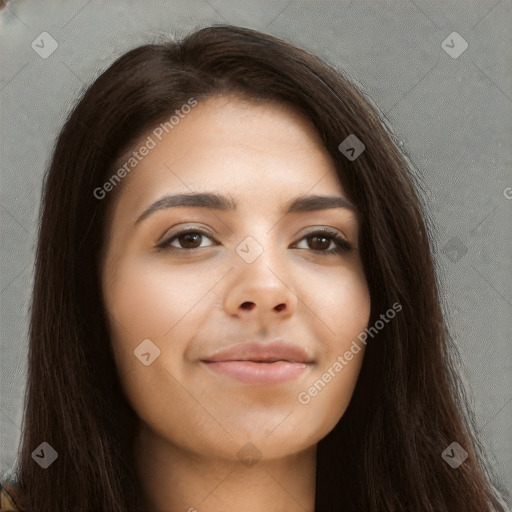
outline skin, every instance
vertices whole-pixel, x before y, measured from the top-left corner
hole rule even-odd
[[[220,96],[201,101],[162,139],[124,180],[112,207],[102,265],[102,285],[118,372],[126,396],[140,419],[140,431],[133,448],[148,510],[213,512],[314,511],[317,443],[332,430],[348,406],[362,363],[365,345],[308,404],[299,403],[298,396],[317,381],[368,325],[371,301],[358,249],[358,214],[343,207],[283,215],[284,207],[295,197],[306,194],[345,196],[332,162],[310,122],[286,106],[248,101],[234,96]],[[302,375],[292,381],[276,384],[249,384],[208,371],[200,360],[219,348],[243,341],[267,341],[281,336],[305,348],[314,361]],[[229,195],[239,203],[235,212],[183,206],[156,211],[135,225],[144,210],[165,194],[215,192]],[[355,247],[353,251],[340,254],[330,253],[335,241],[307,236],[321,226],[336,230]],[[154,250],[158,243],[187,228],[207,229],[211,234],[193,240],[176,237],[171,242],[178,252]],[[250,235],[264,250],[252,263],[247,263],[235,249]],[[161,354],[147,367],[133,353],[145,338],[159,348]],[[237,454],[243,448],[258,461],[253,466],[242,462]],[[150,132],[146,133],[133,148],[139,148]]]

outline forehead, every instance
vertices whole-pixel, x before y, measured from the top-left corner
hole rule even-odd
[[[345,195],[334,169],[334,165],[317,132],[310,121],[287,105],[253,101],[231,96],[217,96],[200,102],[186,113],[173,117],[173,124],[162,122],[147,132],[118,160],[116,168],[135,158],[134,154],[145,146],[150,147],[126,176],[122,184],[123,191],[119,198],[132,211],[138,211],[146,204],[164,193],[179,192],[224,191],[247,202],[261,202],[263,197],[283,202],[291,196],[310,192]]]

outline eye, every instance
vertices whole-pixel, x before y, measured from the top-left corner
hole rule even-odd
[[[308,245],[313,245],[309,249],[316,253],[333,254],[340,254],[352,251],[354,247],[338,233],[340,232],[330,230],[323,228],[310,233],[301,239],[309,241]],[[201,239],[206,238],[214,240],[210,234],[200,229],[187,229],[179,232],[161,242],[157,247],[159,250],[182,251],[197,249],[204,247],[210,247],[217,244],[201,245]],[[303,249],[305,247],[296,247],[297,248]],[[175,246],[176,242],[180,246]]]
[[[157,245],[157,249],[174,250],[189,250],[204,247],[200,245],[201,238],[205,237],[214,240],[207,232],[196,229],[190,229],[188,230],[181,231]],[[175,241],[182,247],[177,247],[171,242]],[[215,245],[212,244],[205,247]]]
[[[336,231],[333,231],[323,228],[310,233],[300,240],[305,240],[310,241],[308,245],[312,245],[311,250],[317,253],[334,254],[340,254],[352,251],[354,247]],[[301,249],[304,247],[296,247]]]

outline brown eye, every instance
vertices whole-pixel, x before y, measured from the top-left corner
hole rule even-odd
[[[185,231],[179,232],[157,245],[158,249],[173,250],[178,250],[176,251],[199,249],[199,248],[212,246],[213,244],[201,247],[201,242],[203,238],[207,238],[213,240],[209,234],[200,230],[189,230]],[[179,245],[175,246],[176,241]]]
[[[336,231],[333,231],[325,229],[321,229],[307,235],[301,240],[307,240],[306,244],[311,251],[326,255],[337,255],[349,252],[353,250],[353,246]],[[332,243],[333,247],[329,249]],[[305,247],[297,247],[302,249]]]
[[[200,244],[201,239],[202,235],[198,233],[187,233],[179,236],[177,239],[182,247],[188,249],[193,248],[197,248]]]
[[[323,251],[327,249],[328,249],[331,244],[332,241],[330,237],[327,237],[323,235],[312,235],[307,237],[307,240],[310,241],[310,247],[314,250],[318,250]]]

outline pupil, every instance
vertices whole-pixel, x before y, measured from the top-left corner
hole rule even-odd
[[[322,249],[326,249],[329,245],[329,241],[326,237],[322,236],[314,235],[316,236],[310,237],[314,240],[320,240],[324,241],[319,244],[323,247],[317,248],[319,247],[313,247],[313,249],[318,250]],[[327,242],[327,245],[324,243]]]
[[[180,236],[180,241],[181,245],[185,247],[189,247],[191,246],[195,247],[198,243],[194,244],[194,237],[196,240],[195,239],[196,243],[201,235],[197,233],[189,233],[184,235]],[[185,241],[185,243],[182,243],[183,238]]]

